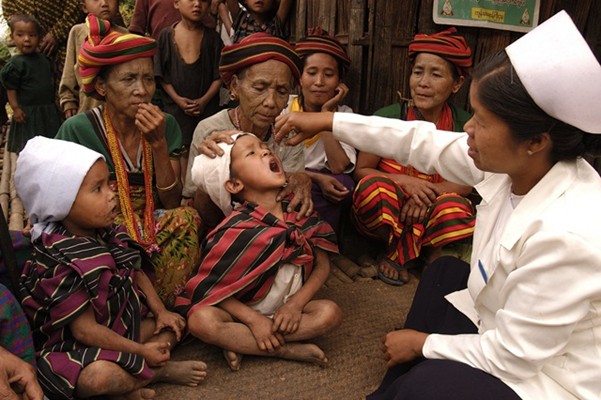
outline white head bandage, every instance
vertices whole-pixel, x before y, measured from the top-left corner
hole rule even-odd
[[[24,149],[20,152],[17,162],[14,180],[17,193],[23,203],[30,221],[34,225],[31,232],[33,241],[52,223],[63,220],[69,213],[84,179],[92,165],[99,159],[105,159],[101,154],[78,144],[61,140],[38,136],[29,140]]]
[[[241,132],[231,136],[233,140],[233,144],[221,143],[217,143],[224,153],[222,156],[218,156],[211,158],[203,154],[200,155],[195,158],[191,170],[191,176],[195,185],[210,196],[211,200],[222,210],[225,216],[229,215],[233,209],[231,195],[225,188],[225,182],[230,179],[231,151],[237,139],[242,136],[253,134]]]

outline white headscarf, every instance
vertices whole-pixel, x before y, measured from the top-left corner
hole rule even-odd
[[[218,156],[211,158],[203,154],[195,157],[191,171],[191,177],[195,185],[209,195],[212,201],[221,209],[225,216],[229,215],[233,209],[231,195],[225,188],[225,182],[230,179],[231,151],[237,139],[242,136],[247,135],[253,135],[250,133],[240,132],[231,136],[233,140],[233,144],[223,143],[217,143],[224,153],[222,156]]]
[[[69,213],[83,181],[89,170],[98,159],[104,159],[103,155],[78,144],[61,140],[38,136],[28,141],[24,149],[20,152],[17,162],[14,180],[17,193],[23,203],[30,221],[33,225],[31,232],[32,240],[37,239],[43,231],[51,232],[55,222],[62,221]]]

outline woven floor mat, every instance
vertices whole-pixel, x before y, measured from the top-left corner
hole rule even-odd
[[[385,333],[400,325],[405,320],[418,280],[413,276],[411,282],[399,288],[387,285],[380,281],[355,282],[321,290],[318,297],[332,299],[340,305],[344,314],[344,322],[338,329],[314,342],[326,352],[329,360],[328,366],[324,368],[314,365],[272,358],[244,356],[240,370],[236,372],[230,371],[220,350],[195,340],[187,342],[175,349],[173,356],[174,360],[200,359],[208,364],[208,376],[199,387],[193,388],[164,384],[154,385],[158,400],[183,400],[192,399],[223,400],[227,399],[242,400],[272,399],[277,400],[344,400],[362,399],[377,387],[385,372],[385,364],[381,351],[381,340]]]

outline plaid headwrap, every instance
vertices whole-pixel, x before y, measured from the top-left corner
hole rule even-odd
[[[297,42],[295,49],[300,58],[303,59],[308,56],[315,53],[324,53],[330,55],[335,58],[344,71],[350,66],[350,59],[339,41],[334,37],[328,34],[328,32],[319,27],[310,29],[307,36]]]
[[[290,69],[296,81],[300,79],[302,64],[299,57],[291,45],[283,39],[270,35],[266,33],[260,32],[248,36],[239,42],[223,48],[221,55],[219,70],[222,80],[228,85],[236,73],[245,68],[270,60],[276,60],[285,63]]]
[[[429,53],[437,55],[443,58],[455,66],[460,76],[465,76],[468,70],[472,65],[472,57],[471,50],[463,36],[456,34],[457,30],[453,27],[441,32],[429,35],[425,34],[417,34],[409,45],[408,55],[413,63],[418,53]]]
[[[140,58],[149,57],[153,57],[156,52],[156,43],[153,39],[133,34],[123,34],[110,29],[110,22],[100,19],[90,13],[86,19],[86,23],[89,29],[89,34],[86,41],[81,46],[78,57],[79,69],[82,80],[83,91],[88,96],[103,100],[103,96],[97,93],[95,89],[95,81],[102,68],[106,66],[119,64]]]

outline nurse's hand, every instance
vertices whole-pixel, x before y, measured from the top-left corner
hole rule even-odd
[[[397,364],[407,362],[423,356],[422,349],[429,334],[409,329],[403,329],[388,333],[383,340],[383,348],[384,356],[387,361],[387,367],[389,368]]]
[[[333,113],[327,112],[308,113],[306,112],[292,112],[290,113],[276,117],[275,126],[275,138],[276,142],[291,146],[296,145],[322,131],[332,131]]]

